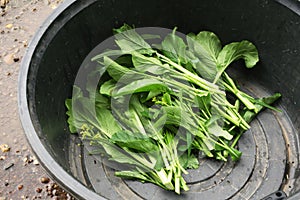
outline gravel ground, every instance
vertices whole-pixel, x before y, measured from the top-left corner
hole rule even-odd
[[[70,195],[66,193],[55,183],[49,178],[31,150],[27,141],[19,119],[17,99],[18,75],[21,61],[29,42],[39,27],[51,12],[58,7],[62,0],[0,0],[0,87],[0,200],[33,199],[73,199]]]

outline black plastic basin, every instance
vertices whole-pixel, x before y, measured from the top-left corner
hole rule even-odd
[[[19,107],[22,123],[29,142],[40,161],[52,177],[67,190],[80,199],[185,199],[259,199],[274,192],[273,197],[279,199],[283,193],[276,191],[281,190],[292,199],[300,199],[299,153],[300,111],[300,4],[297,0],[276,1],[270,0],[213,0],[165,1],[153,0],[149,1],[137,0],[70,0],[64,2],[45,22],[34,37],[24,58],[22,64],[19,82]],[[84,59],[94,47],[112,35],[112,29],[121,26],[124,22],[140,27],[156,27],[171,28],[178,27],[178,31],[185,33],[207,30],[215,32],[221,39],[223,44],[244,39],[252,41],[258,48],[260,61],[256,67],[250,70],[243,68],[236,69],[235,75],[241,82],[242,87],[259,96],[276,92],[282,93],[283,97],[276,105],[284,111],[280,113],[267,110],[257,117],[251,125],[252,129],[242,136],[240,147],[245,149],[241,161],[224,163],[205,160],[198,171],[191,171],[191,176],[187,178],[191,190],[178,197],[172,192],[162,190],[153,185],[119,179],[113,176],[113,170],[103,166],[86,153],[85,149],[77,145],[81,141],[75,136],[69,134],[64,99],[71,97],[73,84],[78,70]]]

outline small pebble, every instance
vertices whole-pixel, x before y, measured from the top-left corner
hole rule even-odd
[[[53,4],[49,6],[53,9],[56,9],[57,7],[57,5]]]
[[[6,152],[10,151],[10,147],[6,144],[2,144],[1,143],[0,148],[2,152]]]
[[[39,193],[43,192],[42,191],[42,189],[40,188],[36,188],[36,192]]]
[[[33,162],[34,161],[34,157],[28,155],[23,158],[24,166]]]
[[[23,158],[23,162],[26,163],[28,162],[28,156],[26,156]]]
[[[3,9],[5,9],[6,5],[9,1],[10,0],[0,0],[0,7]],[[0,200],[1,200],[1,199],[0,198]]]
[[[42,183],[46,184],[50,182],[50,179],[47,177],[43,177],[40,179],[41,183]]]
[[[18,190],[19,190],[23,189],[23,185],[18,185]]]
[[[7,29],[11,29],[13,26],[13,24],[8,24],[5,26]]]
[[[22,42],[23,46],[26,47],[28,46],[28,42],[25,40],[23,41]]]
[[[15,57],[13,59],[14,62],[18,62],[20,59],[21,58]]]
[[[67,200],[71,200],[71,196],[67,193],[67,194],[66,197],[67,195]]]
[[[0,160],[5,160],[7,158],[4,156],[0,156]],[[1,199],[0,198],[0,200],[1,200]]]
[[[36,158],[33,162],[34,165],[39,165],[39,162]]]
[[[10,65],[14,63],[14,55],[13,54],[10,54],[6,55],[3,59],[3,60],[6,64]]]
[[[52,188],[57,189],[58,187],[58,186],[55,182],[52,186]]]
[[[32,163],[33,162],[35,157],[34,156],[30,156],[28,162],[28,163]]]
[[[53,197],[54,196],[57,196],[58,194],[57,190],[55,188],[52,192]]]

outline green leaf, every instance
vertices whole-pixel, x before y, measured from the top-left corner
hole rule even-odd
[[[218,117],[213,117],[209,119],[206,123],[207,129],[209,133],[217,137],[222,137],[228,140],[231,140],[233,137],[229,132],[225,130],[219,125],[217,121],[220,118]]]
[[[160,35],[148,34],[141,34],[141,37],[145,40],[159,39],[162,37]]]
[[[214,33],[207,31],[203,31],[198,34],[199,35],[189,34],[187,37],[187,41],[190,52],[194,53],[194,58],[193,55],[189,54],[190,58],[194,59],[193,63],[196,70],[201,76],[207,80],[212,81],[215,77],[217,73],[217,58],[222,48],[221,43],[219,39]]]
[[[214,80],[215,83],[228,66],[233,62],[239,59],[244,59],[246,67],[251,68],[256,65],[257,62],[259,61],[258,52],[255,46],[255,45],[248,41],[244,40],[240,42],[234,42],[227,45],[223,47],[223,48],[219,54],[217,59],[217,63],[218,73]]]
[[[91,71],[89,71],[92,67],[87,66],[89,72],[86,73],[88,73],[86,82],[85,83],[85,89],[88,93],[88,97],[91,99],[95,99],[96,98],[95,96],[99,93],[99,89],[98,87],[100,78],[101,78],[104,73],[105,73],[106,69],[103,64],[98,63],[96,67],[96,68]],[[84,81],[80,81],[80,84],[84,85]]]
[[[116,174],[115,175],[118,177],[124,178],[127,179],[138,179],[142,181],[146,181],[148,182],[150,181],[147,177],[143,175],[139,172],[135,171],[118,171],[114,173]]]
[[[195,122],[190,114],[188,113],[182,108],[178,106],[165,106],[167,107],[163,107],[163,112],[167,113],[166,114],[165,118],[164,116],[163,118],[165,122],[166,125],[171,125],[180,126],[186,129],[187,130],[189,130],[194,126]]]
[[[169,68],[169,67],[166,63],[163,68],[162,65],[163,65],[159,59],[152,57],[147,57],[143,55],[138,53],[134,53],[133,55],[132,53],[132,61],[134,66],[138,71],[143,73],[145,72],[149,72],[155,75],[160,75],[168,72],[169,71],[165,68]]]
[[[168,34],[164,39],[161,44],[162,50],[164,54],[174,62],[179,63],[187,63],[186,56],[186,50],[187,46],[181,37],[180,37],[175,34],[176,32],[176,28],[175,28],[172,33]]]
[[[166,118],[166,122],[164,123],[168,124],[175,125],[179,126],[182,125],[182,109],[180,107],[172,106],[166,106],[168,107],[164,107],[163,110],[167,115]]]
[[[256,117],[258,113],[264,109],[266,107],[270,109],[276,110],[277,111],[281,111],[271,106],[271,104],[272,104],[276,101],[281,97],[281,95],[280,93],[276,93],[273,95],[268,97],[260,98],[255,100],[255,106],[257,111],[255,112],[251,110],[247,109],[245,109],[241,112],[241,116],[245,119],[245,121],[249,123],[250,122]]]
[[[208,157],[214,157],[214,156],[211,151],[212,150],[214,149],[212,148],[213,149],[208,148],[211,146],[214,146],[209,143],[208,147],[206,144],[205,143],[205,138],[207,138],[203,135],[200,137],[195,137],[195,139],[193,141],[193,148],[196,149],[200,150]]]
[[[154,97],[159,96],[157,95],[161,94],[161,91],[150,91],[147,96],[147,97],[142,99],[142,102],[145,102],[153,98]]]
[[[229,132],[220,127],[217,123],[213,123],[212,125],[208,127],[208,132],[213,135],[217,137],[222,137],[228,140],[231,140],[233,137]]]
[[[141,92],[148,92],[154,90],[154,91],[158,91],[165,92],[169,90],[167,85],[162,82],[155,79],[144,79],[140,80],[134,81],[127,85],[119,89],[114,91],[113,94],[114,97],[130,94]]]
[[[111,96],[113,90],[115,89],[116,85],[116,81],[112,79],[111,79],[107,81],[102,84],[100,88],[100,93],[103,94],[110,96]]]
[[[131,96],[129,104],[132,108],[134,108],[135,111],[139,114],[143,112],[147,112],[148,110],[148,109],[145,105],[141,103],[140,99],[140,95],[139,94],[135,94]]]
[[[120,146],[121,147],[126,147],[135,150],[139,152],[146,153],[150,153],[158,150],[158,147],[153,140],[149,137],[143,134],[139,133],[134,133],[126,131],[120,131],[116,133],[111,136],[110,141]]]
[[[107,154],[111,157],[110,158],[109,160],[112,160],[119,163],[124,164],[130,164],[135,166],[139,166],[143,167],[143,164],[137,161],[131,157],[127,155],[125,151],[120,148],[116,145],[108,142],[109,143],[102,143],[102,146]]]
[[[68,123],[69,129],[71,133],[77,133],[77,129],[75,125],[75,122],[72,110],[72,99],[66,99],[65,104],[67,108],[68,109],[66,113],[68,117],[67,121]]]
[[[118,64],[118,63],[108,57],[105,56],[104,59],[104,65],[106,66],[108,74],[116,81],[117,81],[122,78],[125,74],[130,73],[131,70]]]
[[[165,113],[163,109],[156,109],[150,108],[152,109],[148,109],[150,110],[153,121],[152,120],[153,126],[156,130],[160,130],[166,125],[167,113]]]
[[[73,86],[73,88],[72,99],[66,99],[65,103],[66,109],[67,107],[67,111],[66,113],[68,117],[67,121],[69,126],[69,129],[71,133],[77,133],[80,128],[81,128],[82,124],[83,123],[78,124],[78,123],[74,116],[73,101],[73,99],[77,99],[82,97],[83,95],[83,94],[80,88],[76,86]]]
[[[148,132],[150,136],[153,132],[157,132],[157,130],[153,129],[151,118],[150,114],[149,109],[146,105],[141,103],[141,101],[140,94],[135,94],[131,96],[129,104],[129,112],[131,112],[130,117],[130,119],[136,124],[133,126],[137,127],[141,127],[137,129],[140,131],[143,131],[140,133],[144,133]]]
[[[222,48],[221,43],[219,39],[213,32],[205,31],[201,31],[196,35],[192,34],[188,34],[187,39],[189,49],[193,51],[205,65],[207,65],[210,67],[214,66],[217,62],[217,58]]]
[[[196,105],[198,106],[199,110],[202,110],[206,112],[204,113],[210,114],[211,110],[210,112],[211,106],[211,94],[209,93],[205,96],[196,96],[195,99]]]
[[[179,159],[180,165],[184,167],[186,169],[195,169],[199,168],[199,162],[197,158],[192,153],[189,157],[187,153],[184,154],[179,157]]]
[[[210,140],[207,138],[203,138],[202,141],[203,139],[202,147],[204,151],[208,157],[213,157],[213,156],[210,151],[215,150],[215,146],[216,147],[215,143]]]
[[[93,61],[97,61],[101,63],[103,58],[106,57],[116,56],[120,56],[124,54],[121,50],[107,50],[102,53],[95,56],[90,60]]]
[[[126,31],[134,29],[134,25],[132,26],[129,25],[125,23],[120,27],[118,28],[114,28],[113,31],[114,34],[118,34]]]
[[[120,48],[124,54],[129,54],[133,52],[139,52],[143,54],[147,54],[151,55],[154,51],[155,52],[147,42],[143,39],[141,35],[139,35],[134,29],[130,29],[127,27],[123,27],[125,28],[121,28],[122,30],[117,31],[115,35],[116,40],[115,41],[116,43]]]
[[[128,105],[128,101],[127,97],[122,96],[120,97],[112,99],[114,100],[112,106],[112,111],[116,117],[117,121],[124,127],[126,127],[126,129],[132,131],[130,132],[135,132],[146,133],[144,125],[142,123],[141,119],[139,115],[135,109],[129,101],[129,107]],[[124,106],[124,102],[126,102],[126,106]],[[133,94],[132,97],[134,96]]]
[[[267,97],[260,98],[255,100],[256,105],[257,109],[259,109],[261,108],[257,106],[260,105],[262,106],[278,112],[280,112],[282,111],[270,105],[272,104],[276,101],[281,98],[282,95],[279,93],[275,93],[274,95]]]
[[[103,95],[98,92],[96,93],[95,94],[95,103],[96,109],[101,108],[109,109],[110,108],[110,104],[108,99],[107,97]]]
[[[102,131],[104,131],[109,138],[113,136],[112,135],[121,130],[123,130],[122,129],[119,124],[119,123],[112,114],[110,110],[102,108],[97,108],[96,111],[97,119],[100,125]]]
[[[259,61],[258,54],[257,50],[253,43],[252,43],[248,41],[244,40],[240,42],[234,42],[227,45],[223,47],[223,48],[219,54],[217,59],[218,63],[218,66],[219,70],[223,68],[225,68],[231,63],[239,59],[243,59],[245,60],[245,64],[247,68],[252,68]]]
[[[66,101],[66,105],[68,109],[67,114],[69,117],[68,121],[70,129],[71,132],[74,133],[81,129],[82,125],[85,124],[91,125],[100,129],[100,125],[98,120],[96,116],[95,105],[95,101],[92,100],[83,96],[81,89],[74,85],[73,89],[73,93],[72,100],[68,100]]]

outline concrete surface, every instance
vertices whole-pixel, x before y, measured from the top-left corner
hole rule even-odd
[[[31,199],[71,199],[70,195],[67,194],[52,181],[49,178],[34,156],[27,141],[19,119],[17,100],[18,77],[20,65],[28,44],[38,28],[51,13],[60,4],[62,0],[9,0],[0,0],[1,5],[0,14],[0,200]]]

